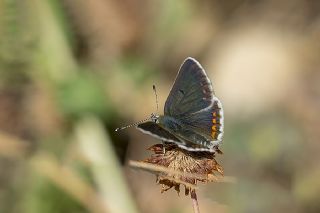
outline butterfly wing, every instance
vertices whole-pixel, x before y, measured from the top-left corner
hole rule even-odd
[[[151,135],[164,141],[168,142],[172,142],[178,144],[184,144],[178,138],[165,129],[160,126],[156,123],[151,121],[147,121],[149,122],[142,123],[137,126],[137,130],[138,129],[144,133],[147,134]]]
[[[177,131],[174,134],[183,141],[187,141],[192,143],[198,145],[197,148],[192,148],[188,150],[196,151],[214,151],[222,141],[223,135],[223,110],[220,102],[217,98],[212,105],[204,110],[194,113],[186,115],[180,119],[181,128]],[[189,143],[183,148],[188,149]]]
[[[173,86],[166,101],[164,109],[164,115],[175,116],[182,116],[202,110],[208,107],[212,104],[213,92],[212,86],[210,81],[207,76],[204,70],[199,63],[195,59],[188,57],[183,63],[180,68]]]
[[[180,129],[172,133],[178,137],[179,139],[201,147],[205,150],[210,151],[222,141],[223,133],[223,111],[221,103],[217,97],[215,97],[211,83],[204,70],[201,66],[199,62],[192,58],[187,58],[182,65],[178,73],[174,84],[166,101],[163,115],[172,117],[180,121],[181,127]],[[186,149],[191,146],[186,144]]]

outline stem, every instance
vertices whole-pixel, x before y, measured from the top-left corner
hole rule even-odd
[[[195,190],[191,190],[191,196],[193,208],[194,213],[200,213],[199,204],[198,205],[197,195]]]
[[[80,145],[82,151],[85,156],[89,160],[93,177],[96,182],[96,185],[101,196],[109,211],[107,212],[120,213],[138,213],[138,210],[129,189],[121,167],[118,161],[112,146],[112,142],[107,133],[104,129],[102,124],[96,117],[86,117],[78,122],[75,131],[76,138]]]

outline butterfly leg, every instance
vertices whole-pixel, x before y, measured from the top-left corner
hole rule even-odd
[[[167,142],[163,141],[162,142],[163,147],[162,145],[163,149],[163,151],[162,149],[164,155],[166,152],[166,143]]]

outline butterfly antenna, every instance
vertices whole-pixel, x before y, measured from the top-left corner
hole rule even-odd
[[[129,125],[117,128],[114,130],[116,131],[125,130],[123,129],[129,128],[133,126],[136,126],[140,124],[149,120],[151,119],[149,118],[142,120],[132,124],[129,124]]]
[[[127,128],[129,128],[133,126],[136,126],[140,124],[149,120],[153,120],[159,118],[154,114],[152,113],[150,117],[146,119],[142,120],[132,124],[130,124],[126,126],[120,127],[115,129],[115,131],[119,131],[123,130]],[[153,86],[153,90],[155,94],[156,99],[157,113],[158,111],[158,98],[156,90],[156,86],[154,84]]]
[[[158,107],[159,109],[158,102],[158,98],[157,94],[156,87],[157,86],[153,85],[153,89],[155,96],[156,100],[157,114],[158,112]]]

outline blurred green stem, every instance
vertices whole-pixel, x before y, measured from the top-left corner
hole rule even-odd
[[[121,166],[118,161],[114,151],[109,137],[106,133],[101,123],[93,117],[87,117],[80,121],[76,127],[76,136],[82,151],[91,163],[91,167],[94,177],[107,208],[110,212],[117,213],[134,213],[138,211],[127,185],[125,179],[121,170]]]
[[[61,21],[59,23],[59,15],[61,16],[62,11],[58,12],[58,8],[54,6],[60,5],[60,1],[44,0],[33,0],[33,6],[31,9],[34,13],[35,18],[38,32],[39,32],[39,43],[40,45],[38,58],[37,62],[42,64],[38,64],[39,70],[43,69],[49,73],[49,77],[54,80],[59,82],[67,79],[73,76],[77,68],[76,62],[72,53],[70,44],[68,42],[67,38],[67,34],[64,30]]]
[[[31,165],[33,169],[43,176],[49,179],[53,183],[71,196],[85,207],[86,207],[88,211],[95,213],[103,213],[107,212],[105,207],[100,197],[96,192],[95,189],[86,182],[73,170],[69,167],[63,165],[59,163],[57,159],[49,153],[45,152],[38,152],[31,160]]]

